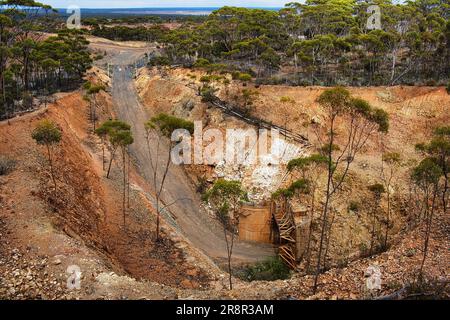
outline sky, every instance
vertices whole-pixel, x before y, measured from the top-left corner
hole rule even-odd
[[[120,8],[143,7],[219,7],[227,5],[230,6],[253,7],[283,7],[285,3],[294,2],[293,0],[165,0],[167,1],[161,0],[42,0],[38,1],[50,5],[55,8],[65,8],[71,5],[75,5],[84,8]]]

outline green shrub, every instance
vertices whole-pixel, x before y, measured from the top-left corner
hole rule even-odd
[[[89,88],[87,89],[87,93],[93,95],[91,94],[96,94],[100,92],[101,91],[105,91],[106,89],[107,88],[103,85],[99,84],[91,84]]]
[[[349,206],[348,204],[348,209],[349,211],[358,212],[359,210],[359,203],[355,201],[350,201]]]
[[[233,81],[234,80],[237,80],[245,82],[248,82],[252,80],[252,75],[248,73],[244,73],[236,71],[235,71],[231,73]]]
[[[259,262],[242,270],[238,275],[242,280],[250,281],[261,280],[270,281],[288,279],[290,276],[290,269],[285,265],[281,259],[277,256],[278,257],[271,257],[261,262]]]
[[[209,65],[205,67],[207,71],[208,72],[210,73],[215,72],[226,72],[227,68],[227,65],[223,64],[215,63],[211,64],[209,64]]]
[[[250,74],[246,73],[241,73],[239,76],[239,80],[244,82],[248,82],[252,80],[252,76]]]
[[[210,64],[209,60],[203,58],[199,58],[194,64],[193,66],[199,68],[208,66]]]
[[[232,79],[234,80],[238,80],[241,73],[237,71],[233,71],[231,75],[232,75]]]
[[[216,98],[215,93],[218,90],[211,87],[206,85],[202,87],[200,93],[202,97],[202,102],[212,102]]]
[[[168,57],[162,56],[157,56],[152,58],[151,58],[148,64],[151,66],[166,66],[170,65],[170,60]]]
[[[202,195],[202,197],[207,192],[208,188],[208,182],[206,178],[207,177],[202,176],[200,177],[199,177],[196,189],[198,191],[196,192]]]
[[[85,90],[89,90],[91,86],[92,85],[90,81],[87,81],[83,83],[83,87]]]
[[[363,242],[359,244],[359,248],[360,256],[363,257],[367,256],[368,254],[368,247],[366,243]]]
[[[201,76],[200,81],[204,83],[209,83],[211,80],[210,76]]]
[[[3,175],[5,175],[9,173],[14,170],[16,163],[16,161],[11,159],[4,156],[0,156],[0,176]]]
[[[404,255],[407,257],[412,257],[416,254],[416,250],[414,248],[410,248],[408,249],[404,252]]]

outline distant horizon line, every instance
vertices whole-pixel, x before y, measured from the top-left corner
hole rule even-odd
[[[156,7],[80,7],[80,9],[103,9],[107,10],[116,9],[219,9],[225,7],[247,8],[250,9],[278,9],[283,8],[285,7],[273,6],[274,7],[268,6],[215,6],[213,7],[199,6],[184,7],[174,6],[158,7],[160,6]],[[54,9],[66,9],[69,7],[54,7]]]

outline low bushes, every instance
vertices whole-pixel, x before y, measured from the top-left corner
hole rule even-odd
[[[3,156],[0,156],[0,176],[3,175],[5,175],[13,171],[15,167],[16,163],[16,161],[7,157]]]
[[[247,267],[236,274],[240,278],[243,280],[250,281],[261,280],[270,281],[288,279],[290,276],[290,270],[283,262],[278,256],[269,258],[263,261]]]

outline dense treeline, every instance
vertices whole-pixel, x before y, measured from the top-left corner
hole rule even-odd
[[[94,16],[92,17],[83,18],[83,25],[87,25],[97,27],[100,25],[111,24],[119,24],[117,25],[124,24],[129,25],[147,23],[160,23],[164,21],[161,17],[155,16],[139,16],[115,18],[106,16]]]
[[[177,25],[182,24],[198,24],[203,22],[207,19],[206,16],[162,15],[146,15],[146,16],[112,18],[104,17],[92,17],[83,19],[83,25],[89,26],[92,35],[105,38],[116,41],[125,41],[129,40],[153,42],[164,42],[164,40],[171,30],[164,25],[171,24]]]
[[[6,0],[0,2],[0,119],[6,118],[12,115],[18,110],[31,108],[33,97],[39,95],[45,97],[58,90],[72,87],[81,81],[83,75],[92,62],[87,49],[88,43],[80,32],[61,29],[55,36],[48,36],[45,32],[54,27],[49,21],[48,13],[52,12],[51,7],[31,0]]]
[[[449,74],[450,24],[448,20],[450,9],[449,0],[413,0],[400,4],[394,4],[389,0],[307,0],[305,4],[291,3],[279,11],[226,7],[216,10],[202,23],[185,23],[180,27],[172,30],[140,27],[138,31],[128,27],[95,27],[94,34],[119,40],[129,37],[135,40],[158,41],[163,43],[165,59],[160,60],[178,64],[193,65],[201,58],[201,64],[226,64],[226,68],[244,70],[258,77],[260,81],[285,82],[294,84],[351,85],[433,84],[446,83]],[[381,30],[367,30],[367,21],[371,15],[366,9],[373,4],[378,4],[381,12]]]
[[[100,27],[97,25],[92,29],[91,34],[95,36],[101,37],[116,41],[145,41],[150,42],[161,41],[164,37],[164,36],[169,30],[159,25],[148,27],[136,26],[138,27],[122,26],[111,26],[113,27],[104,26]]]
[[[206,16],[186,15],[156,14],[135,15],[129,16],[119,13],[114,14],[108,13],[103,14],[105,15],[88,15],[82,10],[82,24],[94,27],[100,27],[104,25],[127,25],[129,26],[134,25],[147,24],[170,23],[193,22],[202,22],[206,20]],[[67,14],[62,13],[61,16],[67,16]]]

